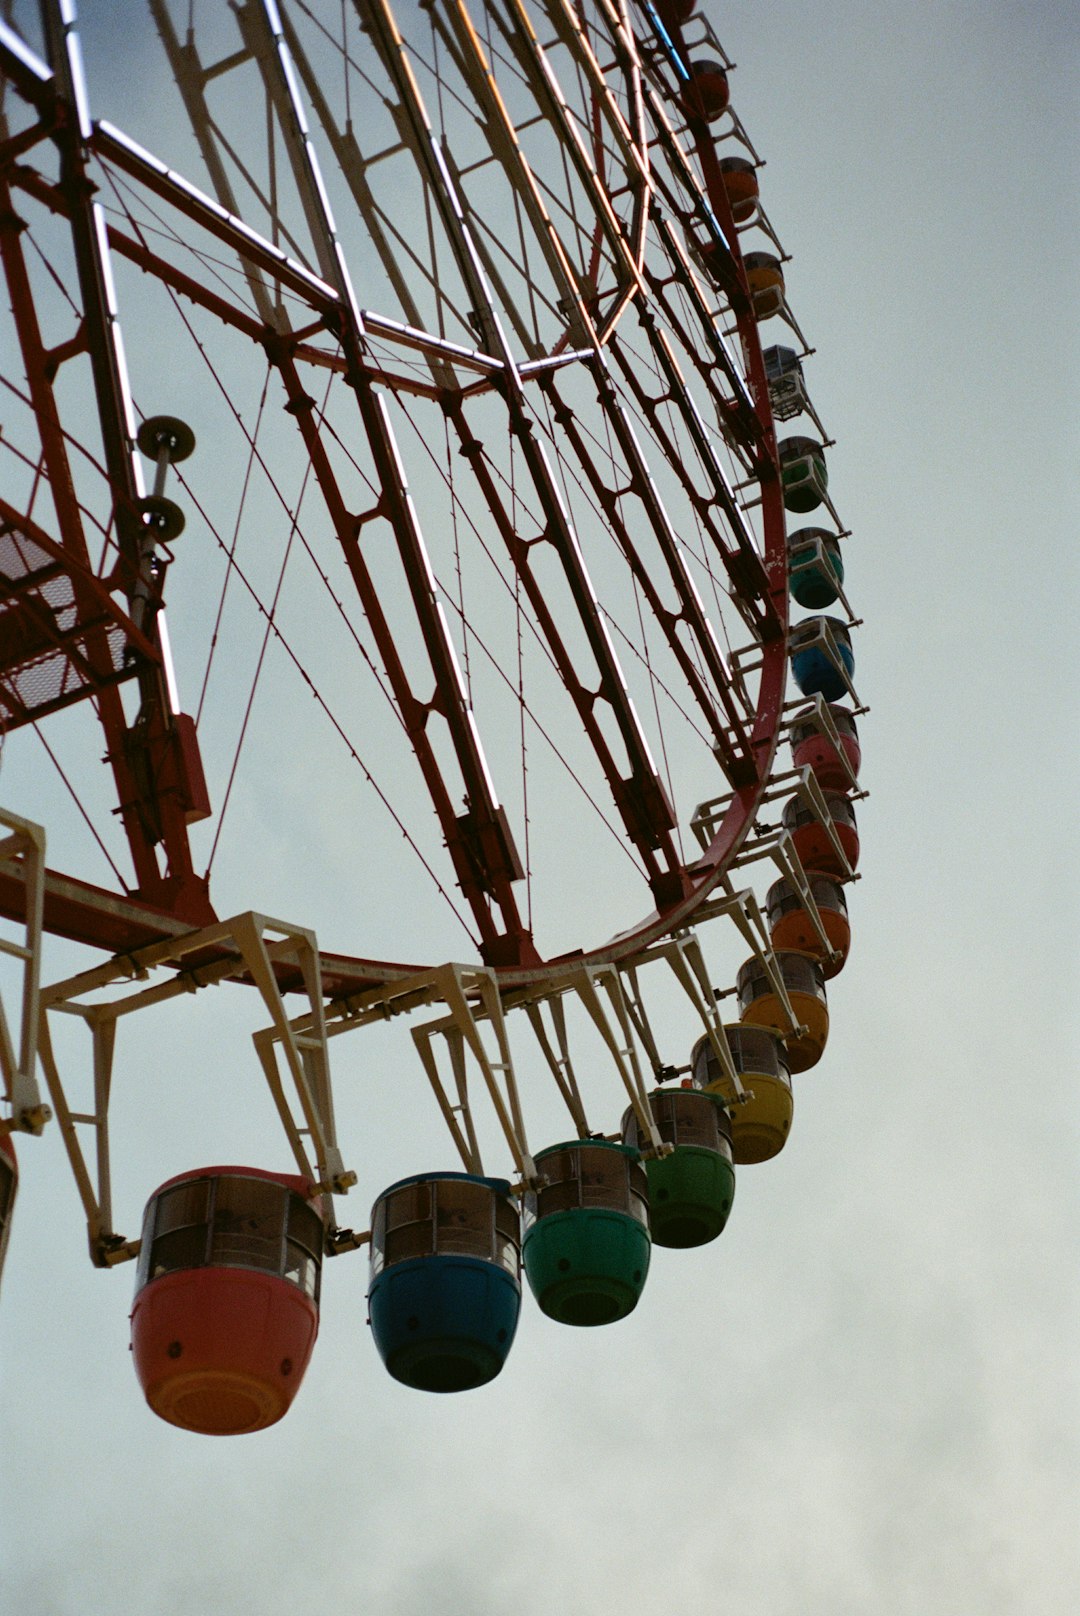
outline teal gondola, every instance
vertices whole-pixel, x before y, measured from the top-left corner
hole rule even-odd
[[[628,1315],[637,1304],[648,1272],[650,1249],[647,1176],[634,1148],[601,1140],[583,1139],[550,1147],[535,1158],[541,1187],[526,1196],[523,1261],[530,1286],[544,1314],[564,1324],[587,1327],[612,1323]]]
[[[724,1230],[734,1198],[735,1184],[730,1120],[722,1096],[686,1088],[658,1089],[648,1095],[652,1116],[661,1140],[673,1147],[667,1154],[646,1160],[653,1244],[671,1248],[691,1248],[713,1241]],[[623,1141],[636,1149],[641,1143],[636,1114],[631,1108],[623,1117]]]
[[[823,445],[815,439],[803,436],[793,436],[781,440],[778,447],[785,510],[799,514],[805,514],[815,509],[825,501],[828,484],[828,470]]]
[[[809,527],[796,530],[787,537],[787,550],[790,590],[795,602],[808,609],[818,610],[836,603],[844,578],[844,567],[837,536],[822,528]]]

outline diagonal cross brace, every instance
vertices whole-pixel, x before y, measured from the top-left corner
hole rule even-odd
[[[299,1170],[319,1192],[344,1193],[356,1179],[343,1166],[335,1135],[318,951],[314,932],[247,911],[226,921],[153,944],[58,982],[40,992],[39,1055],[86,1217],[92,1262],[107,1267],[137,1255],[140,1243],[118,1234],[113,1226],[109,1132],[109,1109],[116,1026],[120,1017],[227,979],[253,981],[270,1015],[270,1026],[252,1037]],[[90,1112],[77,1112],[70,1106],[52,1046],[49,1011],[76,1015],[90,1028],[93,1044],[93,1103]],[[285,990],[303,990],[309,1003],[304,1016],[290,1020],[283,1003]],[[276,1046],[280,1045],[300,1113],[296,1116],[278,1065]],[[124,984],[133,989],[104,1002],[86,1003],[86,995]],[[93,1131],[96,1159],[93,1172],[86,1159],[80,1128]],[[152,980],[163,968],[173,972],[163,980]]]

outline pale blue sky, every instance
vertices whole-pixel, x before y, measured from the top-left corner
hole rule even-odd
[[[825,1062],[799,1084],[793,1141],[777,1161],[741,1171],[730,1228],[702,1252],[659,1252],[638,1313],[609,1331],[562,1330],[526,1305],[515,1350],[499,1381],[463,1398],[424,1398],[384,1375],[364,1326],[364,1258],[327,1266],[321,1337],[303,1390],[286,1422],[257,1438],[207,1442],[159,1423],[143,1407],[126,1351],[131,1271],[93,1272],[57,1133],[21,1146],[25,1177],[0,1308],[0,1609],[25,1616],[168,1616],[331,1607],[396,1616],[647,1613],[662,1603],[691,1616],[1071,1616],[1078,1584],[1077,1196],[1075,804],[1078,706],[1071,657],[1080,594],[1065,471],[1076,463],[1077,353],[1075,14],[1066,5],[849,3],[724,7],[709,12],[737,68],[733,99],[766,162],[762,194],[790,252],[790,299],[817,354],[806,367],[815,402],[834,437],[830,484],[853,535],[846,554],[864,700],[863,879],[852,892],[853,957],[830,997],[834,1028]],[[219,990],[126,1035],[117,1080],[117,1192],[132,1226],[168,1152],[226,1159],[252,1126],[269,1149],[274,1127],[246,1049],[248,1007]],[[367,1182],[386,1183],[441,1146],[411,1056],[388,1033],[339,1053],[340,1124]],[[123,124],[115,6],[84,0],[88,34],[118,52],[94,77],[96,110]],[[13,754],[0,785],[20,779]]]

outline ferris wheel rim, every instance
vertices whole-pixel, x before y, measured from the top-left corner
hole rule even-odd
[[[783,605],[784,632],[775,642],[763,644],[763,663],[768,665],[768,692],[765,717],[760,699],[752,736],[757,765],[753,782],[733,789],[731,805],[703,856],[686,864],[681,872],[688,890],[676,901],[650,914],[607,942],[531,964],[491,964],[499,979],[512,986],[534,981],[555,971],[565,959],[598,963],[623,958],[690,923],[725,873],[751,827],[758,802],[766,789],[781,725],[784,669],[786,665],[786,580],[784,562],[784,520],[778,490],[765,484],[775,481],[775,460],[764,468],[762,485],[765,529],[764,566],[774,580],[774,595]],[[710,201],[727,232],[743,295],[734,315],[745,350],[766,446],[776,450],[761,359],[761,347],[745,284],[737,238],[723,188],[706,174]],[[178,911],[139,898],[137,893],[128,894],[139,907],[163,919],[176,920]],[[101,122],[89,140],[123,141],[124,137],[110,125]],[[414,967],[358,960],[353,965],[370,966],[373,971],[410,971]],[[610,341],[630,302],[625,302],[608,328],[605,341]],[[697,132],[698,145],[708,146],[708,128],[703,124]],[[328,959],[352,960],[351,956],[327,955]]]

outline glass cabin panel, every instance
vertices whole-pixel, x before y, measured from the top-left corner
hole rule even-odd
[[[719,1108],[710,1101],[703,1103],[687,1095],[680,1094],[670,1096],[672,1119],[671,1141],[676,1144],[700,1146],[711,1149],[719,1148]]]
[[[380,1273],[385,1265],[386,1225],[386,1201],[380,1198],[373,1210],[372,1234],[370,1248],[370,1266],[372,1276]]]
[[[582,1205],[579,1185],[575,1177],[544,1186],[539,1191],[536,1202],[536,1216],[541,1218],[559,1212],[574,1209]],[[543,1170],[549,1169],[546,1160],[543,1165]]]
[[[296,1284],[308,1295],[317,1299],[324,1233],[323,1220],[314,1207],[294,1194],[290,1194],[288,1210],[288,1231],[284,1277]]]
[[[419,1257],[431,1256],[434,1251],[434,1232],[431,1218],[424,1218],[412,1223],[403,1223],[392,1229],[387,1228],[385,1239],[385,1266]]]
[[[324,1231],[323,1220],[314,1207],[297,1196],[289,1195],[288,1236],[291,1241],[296,1242],[316,1256],[322,1253]]]
[[[577,1152],[567,1149],[544,1154],[539,1170],[552,1184],[578,1180],[578,1161]]]
[[[146,1283],[149,1278],[155,1209],[155,1204],[152,1200],[144,1210],[139,1254],[137,1259],[135,1289],[136,1294]]]
[[[789,990],[816,996],[824,1001],[825,996],[823,978],[818,964],[806,956],[798,954],[787,954],[780,959],[782,979]]]
[[[628,1195],[627,1209],[634,1218],[645,1226],[649,1224],[648,1203],[648,1182],[645,1168],[638,1162],[628,1162],[629,1171],[626,1179]]]
[[[809,884],[811,892],[819,908],[827,908],[836,910],[842,914],[846,914],[847,910],[846,900],[842,890],[838,885],[830,881],[811,879]]]
[[[403,1225],[431,1219],[431,1183],[425,1182],[405,1185],[386,1196],[382,1204],[385,1208],[386,1228],[390,1230]]]
[[[661,1139],[666,1142],[674,1144],[676,1136],[676,1116],[673,1104],[674,1096],[670,1093],[655,1093],[649,1096],[650,1107],[653,1120]],[[638,1147],[641,1137],[641,1132],[634,1113],[632,1109],[628,1114],[627,1126],[624,1130],[624,1142],[634,1148]]]
[[[152,1280],[166,1273],[203,1266],[207,1263],[208,1230],[204,1223],[175,1229],[154,1240],[146,1279]]]
[[[432,1183],[426,1182],[403,1185],[379,1201],[376,1216],[376,1232],[380,1237],[372,1251],[373,1272],[378,1272],[383,1265],[383,1257],[386,1265],[432,1255],[435,1248],[432,1209]]]
[[[501,1197],[496,1200],[495,1222],[497,1233],[516,1242],[520,1242],[520,1223],[518,1210],[516,1204],[512,1201]]]
[[[513,1276],[518,1276],[520,1272],[520,1254],[517,1241],[497,1231],[495,1239],[494,1261]]]
[[[792,797],[785,806],[783,813],[783,823],[786,828],[793,830],[811,824],[821,823],[818,813],[808,804],[798,797]],[[855,828],[856,824],[855,815],[848,798],[835,793],[826,793],[825,801],[830,817],[834,823],[842,824]]]
[[[439,1253],[458,1254],[490,1259],[493,1253],[493,1196],[486,1186],[459,1180],[448,1180],[438,1182],[436,1196],[436,1243]]]
[[[581,1204],[586,1207],[599,1207],[628,1210],[627,1158],[617,1151],[597,1151],[581,1152]]]
[[[320,1264],[310,1251],[289,1239],[286,1244],[284,1277],[297,1286],[308,1296],[317,1300]]]
[[[743,966],[738,975],[737,986],[740,1009],[745,1009],[757,998],[772,990],[772,986],[766,973],[755,960]]]
[[[284,1228],[287,1194],[283,1187],[270,1181],[224,1177],[218,1179],[211,1235],[210,1263],[228,1266],[241,1266],[280,1272],[282,1268]]]
[[[740,1075],[756,1072],[774,1076],[780,1075],[780,1060],[776,1037],[764,1028],[743,1025],[737,1028],[726,1029],[734,1067]]]
[[[495,1205],[495,1254],[497,1262],[509,1272],[516,1275],[519,1271],[521,1230],[519,1213],[515,1203],[499,1197]]]
[[[158,1237],[180,1228],[207,1224],[208,1217],[210,1180],[199,1179],[172,1187],[157,1198],[154,1234]]]

